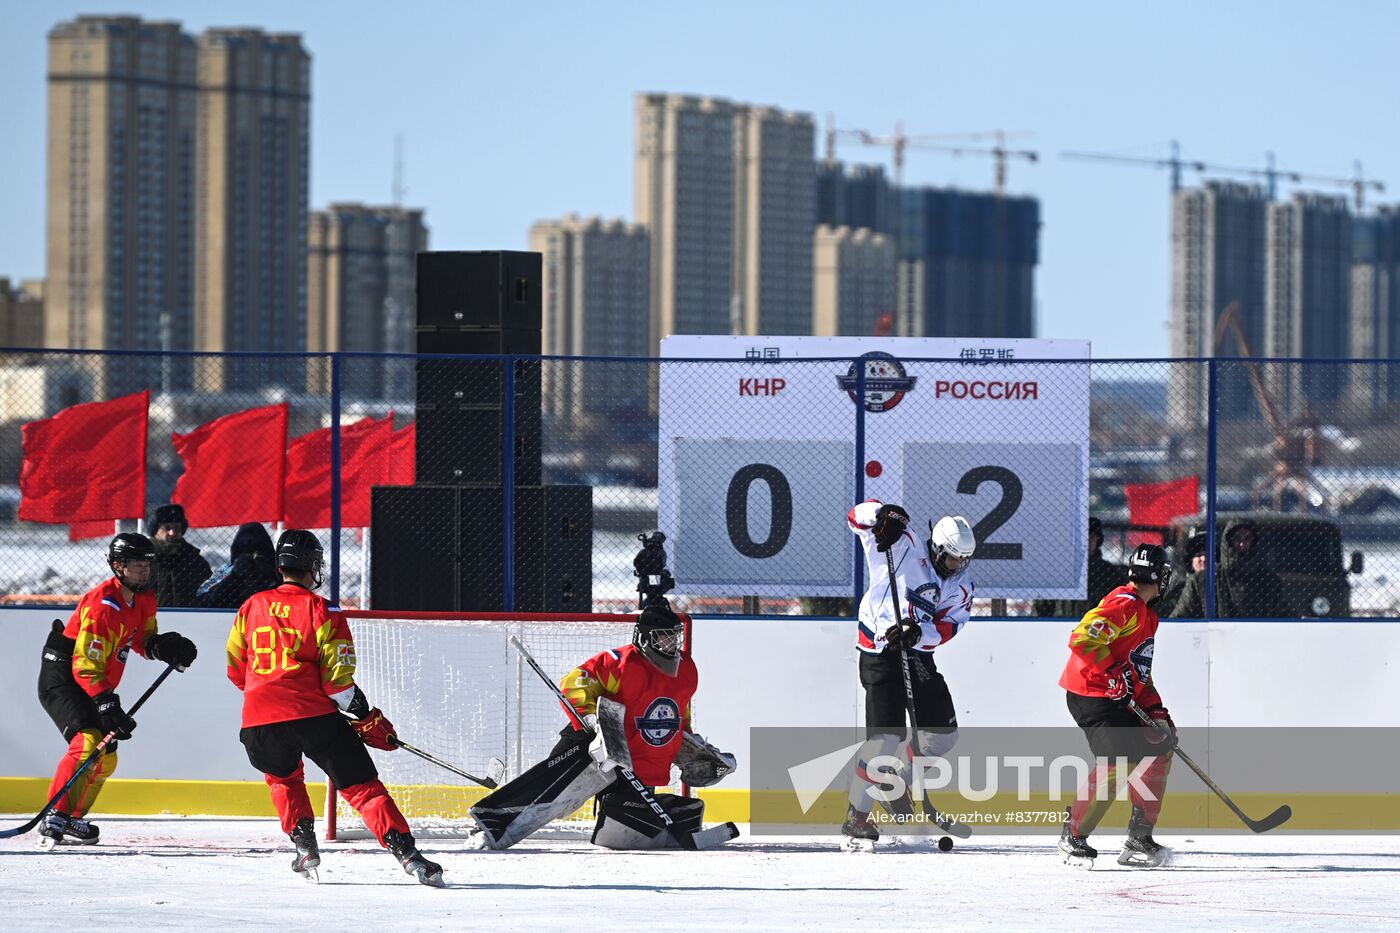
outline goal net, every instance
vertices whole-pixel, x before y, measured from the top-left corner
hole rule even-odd
[[[556,697],[507,640],[514,634],[555,682],[591,655],[630,643],[635,616],[623,614],[423,613],[372,611],[346,611],[356,646],[356,680],[371,704],[381,709],[407,743],[474,775],[486,775],[492,757],[505,761],[507,781],[543,759],[552,748],[568,721]],[[473,826],[468,809],[489,791],[402,749],[391,752],[371,750],[379,774],[417,835],[464,835]],[[331,785],[326,808],[327,840],[366,835],[365,825]],[[550,827],[557,830],[578,831],[592,828],[592,805]],[[686,626],[686,651],[690,651],[691,623],[681,614]]]

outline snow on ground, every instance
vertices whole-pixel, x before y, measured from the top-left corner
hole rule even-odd
[[[1154,871],[1123,869],[1112,862],[1117,840],[1108,833],[1094,839],[1105,852],[1094,872],[1061,865],[1048,837],[974,837],[947,855],[919,847],[870,855],[841,853],[827,838],[743,838],[713,852],[614,853],[575,840],[531,840],[507,852],[468,852],[458,840],[428,840],[423,850],[444,865],[449,889],[421,887],[370,841],[324,844],[320,886],[307,885],[289,870],[290,848],[272,820],[107,818],[101,846],[40,851],[34,834],[0,842],[0,922],[12,931],[237,929],[242,930],[582,930],[961,930],[1030,931],[1127,929],[1178,930],[1360,931],[1400,929],[1400,838],[1369,836],[1160,837],[1178,850],[1172,866]],[[24,817],[4,817],[0,826],[19,825]]]

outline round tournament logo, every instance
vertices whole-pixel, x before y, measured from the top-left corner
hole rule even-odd
[[[906,591],[906,600],[913,618],[920,623],[932,623],[938,620],[938,607],[941,600],[941,589],[937,583],[926,583],[911,591]]]
[[[670,742],[680,730],[681,722],[679,706],[674,700],[668,697],[659,697],[652,702],[642,716],[636,718],[635,723],[638,732],[647,743],[655,747],[663,746]]]
[[[1133,665],[1141,682],[1145,682],[1150,678],[1153,660],[1155,638],[1148,638],[1130,653],[1130,661]]]
[[[864,367],[864,407],[867,412],[879,413],[891,410],[898,405],[906,393],[913,389],[918,377],[909,377],[900,362],[890,354],[876,351],[862,355],[861,359],[852,363],[845,375],[837,377],[839,386],[847,393],[851,400],[855,403],[858,386],[858,374],[856,366],[863,361]]]

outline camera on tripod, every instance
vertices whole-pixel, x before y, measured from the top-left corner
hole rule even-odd
[[[633,562],[635,573],[638,579],[639,609],[658,604],[670,606],[664,595],[675,587],[675,580],[666,566],[666,554],[664,549],[665,535],[658,531],[650,534],[639,534],[638,538],[642,545]]]

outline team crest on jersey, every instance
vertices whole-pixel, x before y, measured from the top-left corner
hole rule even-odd
[[[917,378],[908,376],[902,364],[891,354],[876,351],[863,354],[861,358],[851,364],[845,375],[837,377],[838,384],[855,403],[859,383],[857,365],[864,364],[864,407],[867,412],[880,413],[892,410],[901,402],[905,395],[914,388]]]
[[[648,744],[658,748],[670,742],[680,729],[681,721],[679,705],[670,697],[657,697],[648,707],[643,715],[635,719],[636,730]]]
[[[932,623],[936,621],[938,614],[938,607],[941,597],[941,589],[937,583],[929,582],[922,585],[911,591],[906,591],[906,599],[914,620],[920,623]]]
[[[1141,682],[1146,682],[1150,677],[1153,660],[1155,638],[1149,638],[1132,651],[1129,658]]]

